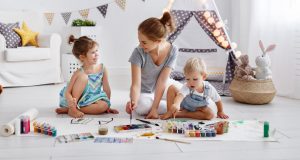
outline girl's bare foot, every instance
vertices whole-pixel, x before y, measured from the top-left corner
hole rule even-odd
[[[73,98],[73,102],[69,102],[72,103],[68,105],[70,105],[68,111],[68,115],[74,118],[82,118],[84,115],[84,113],[77,109],[77,102],[76,98]]]
[[[162,115],[161,114],[160,119],[164,120],[167,119],[174,117],[175,119],[175,115],[176,115],[178,111],[177,108],[174,107],[168,111]]]
[[[107,113],[118,114],[119,114],[119,111],[115,109],[109,108],[108,107]]]
[[[68,110],[68,115],[74,118],[82,118],[84,115],[84,113],[80,111],[76,108],[71,108],[69,109]]]
[[[60,108],[56,108],[55,112],[58,114],[68,114],[68,110],[70,110],[66,107],[62,108],[61,106]]]
[[[183,109],[181,110],[176,113],[176,117],[181,118],[186,118],[187,115],[189,111],[185,110],[187,109]]]

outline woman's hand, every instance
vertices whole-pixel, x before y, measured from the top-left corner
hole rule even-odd
[[[126,112],[129,114],[131,114],[133,110],[137,109],[136,108],[136,103],[133,101],[128,101],[126,105]]]
[[[158,119],[159,117],[158,112],[157,114],[157,109],[151,109],[151,110],[145,118],[148,119]]]

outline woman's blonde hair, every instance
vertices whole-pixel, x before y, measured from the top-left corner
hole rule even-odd
[[[193,72],[197,72],[201,74],[201,75],[205,75],[207,71],[206,70],[206,65],[204,61],[200,58],[191,58],[189,59],[188,59],[184,67],[184,74],[189,74]]]
[[[159,40],[166,37],[168,33],[170,33],[174,31],[175,30],[175,26],[174,21],[170,13],[165,11],[161,19],[152,17],[145,20],[139,25],[138,30],[140,32],[148,38],[153,41]]]

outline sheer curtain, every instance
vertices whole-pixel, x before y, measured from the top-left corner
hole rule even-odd
[[[300,1],[298,0],[232,0],[232,12],[233,26],[232,30],[233,40],[237,42],[241,51],[248,54],[250,57],[251,65],[255,67],[255,57],[262,54],[257,41],[262,40],[265,46],[274,43],[277,45],[276,49],[268,54],[271,58],[272,64],[271,68],[273,73],[273,80],[277,91],[277,95],[292,98],[300,99],[300,15]]]

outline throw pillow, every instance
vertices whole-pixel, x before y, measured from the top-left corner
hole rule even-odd
[[[37,46],[38,48],[37,37],[39,33],[38,32],[34,32],[30,30],[25,22],[22,23],[22,28],[20,29],[15,28],[14,31],[16,31],[19,35],[21,38],[22,42],[22,46],[30,45],[35,46]]]
[[[4,37],[6,41],[6,47],[9,48],[18,48],[16,47],[21,46],[21,39],[19,35],[12,29],[15,28],[19,28],[19,24],[18,22],[14,23],[5,24],[0,22],[0,32]]]

